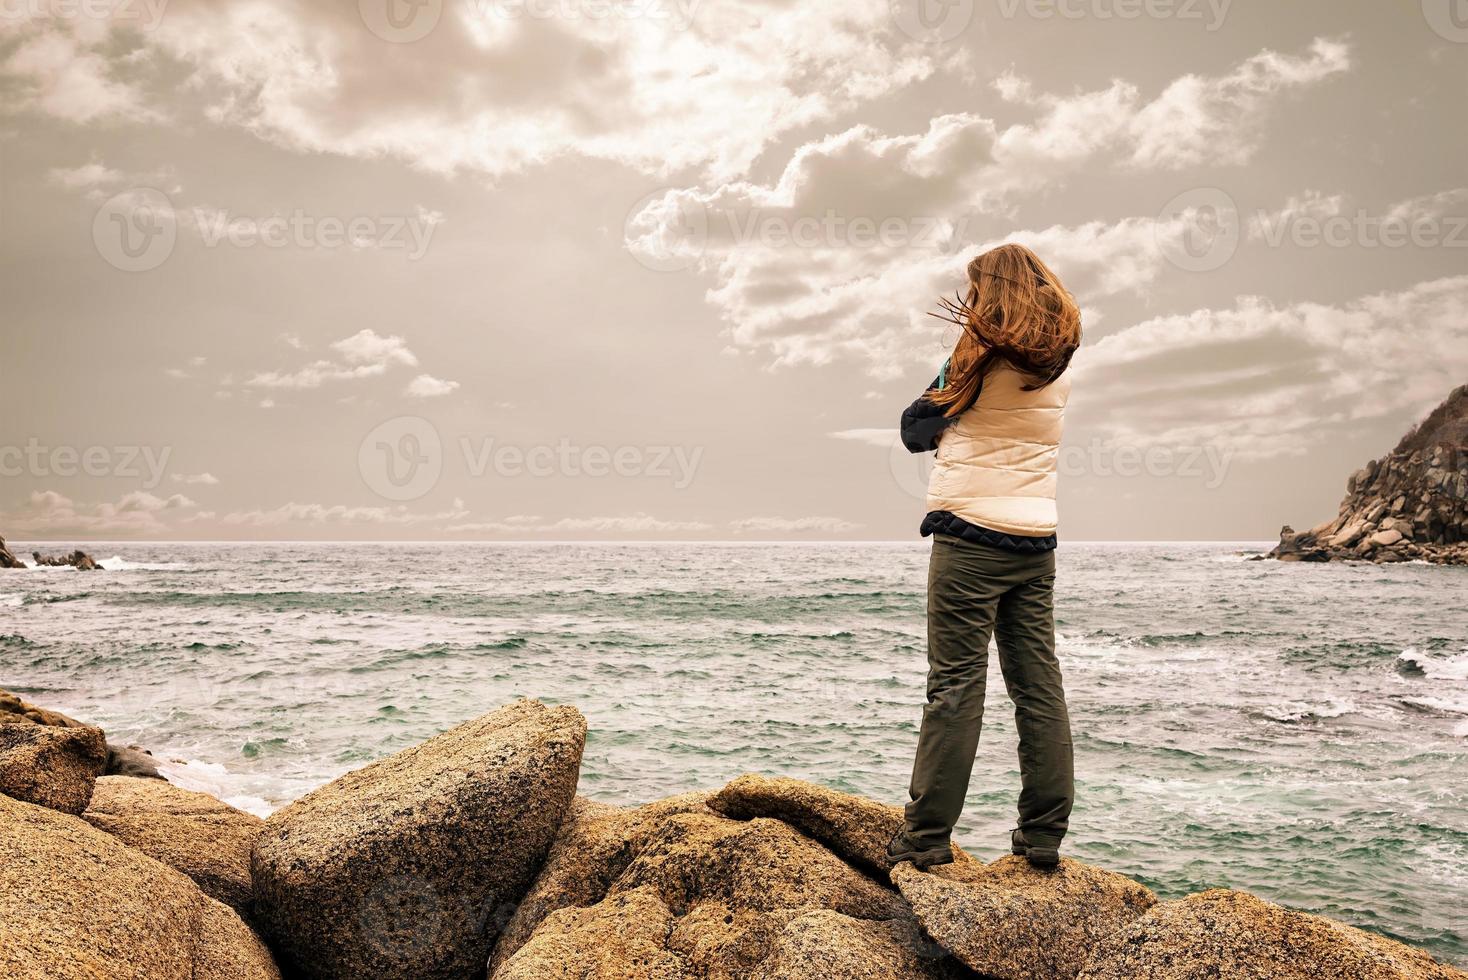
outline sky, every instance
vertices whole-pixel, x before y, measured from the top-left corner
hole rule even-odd
[[[934,376],[956,334],[930,315],[978,251],[1015,240],[1039,251],[1077,296],[1085,318],[1059,467],[1062,540],[1259,540],[1333,516],[1350,471],[1379,454],[1468,375],[1468,0],[629,0],[3,0],[0,36],[0,534],[15,540],[913,539],[922,516],[926,461],[896,443],[897,416]]]

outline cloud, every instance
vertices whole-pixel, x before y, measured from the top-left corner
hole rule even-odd
[[[769,533],[842,533],[857,529],[863,526],[840,518],[825,516],[810,516],[797,518],[767,517],[752,517],[730,522],[730,527],[738,533],[758,532]]]
[[[1287,91],[1309,87],[1352,68],[1350,45],[1340,41],[1317,38],[1306,56],[1294,57],[1267,50],[1251,57],[1223,76],[1208,78],[1189,74],[1175,81],[1154,101],[1140,110],[1129,125],[1129,134],[1135,145],[1130,161],[1139,167],[1176,170],[1199,165],[1240,165],[1248,162],[1258,150],[1269,106],[1276,97]]]
[[[54,168],[48,172],[48,180],[52,183],[73,190],[89,190],[113,185],[125,179],[124,174],[101,163],[96,161],[70,168]]]
[[[189,485],[218,485],[220,481],[210,473],[206,472],[197,474],[172,474],[171,478],[173,482]]]
[[[865,124],[796,147],[777,179],[764,184],[743,180],[671,190],[647,203],[627,224],[626,246],[637,257],[653,267],[694,269],[714,279],[706,297],[722,314],[734,352],[751,351],[778,367],[853,359],[878,378],[897,376],[921,353],[936,354],[936,330],[925,312],[958,283],[969,255],[1003,241],[1023,241],[1048,256],[1076,293],[1101,297],[1145,289],[1167,268],[1166,250],[1191,228],[1186,216],[1150,217],[993,234],[1011,222],[1013,209],[1081,170],[1109,163],[1123,169],[1174,165],[1200,135],[1233,142],[1224,162],[1244,162],[1258,135],[1259,120],[1278,94],[1320,80],[1350,64],[1345,45],[1318,40],[1308,54],[1295,58],[1264,51],[1217,78],[1186,76],[1145,105],[1136,87],[1119,79],[1103,89],[1062,97],[1035,94],[1016,77],[1001,78],[1001,93],[1036,110],[1033,120],[1004,127],[973,113],[955,113],[932,118],[924,131],[891,136]],[[1172,157],[1152,145],[1160,133],[1183,142]]]
[[[430,398],[443,396],[451,393],[460,387],[458,382],[440,379],[427,374],[420,374],[412,380],[404,390],[404,394],[410,397],[421,398]]]
[[[514,515],[498,521],[463,523],[445,528],[452,533],[625,533],[667,533],[711,530],[712,525],[699,521],[682,521],[661,519],[641,512],[632,515],[597,517],[563,518],[556,520],[545,520],[535,515]]]
[[[294,389],[314,389],[328,383],[380,376],[396,365],[416,366],[419,362],[402,337],[394,335],[385,337],[370,329],[363,329],[356,334],[333,343],[331,347],[341,355],[341,362],[318,360],[293,371],[271,371],[256,373],[244,382],[248,387]]]
[[[144,90],[124,77],[128,71],[126,51],[117,51],[110,38],[87,38],[83,29],[87,18],[39,18],[11,28],[22,37],[0,66],[0,78],[9,80],[13,110],[37,112],[76,124],[121,120],[154,120],[161,115],[147,105]],[[10,20],[14,13],[7,12],[1,19]]]
[[[129,535],[159,533],[169,529],[165,518],[197,506],[194,501],[179,493],[161,497],[145,491],[136,491],[125,494],[118,501],[83,506],[55,490],[32,491],[25,505],[4,515],[5,529],[14,537],[64,535]]]
[[[1250,217],[1248,224],[1248,233],[1251,240],[1273,241],[1280,230],[1301,219],[1321,221],[1340,215],[1345,207],[1345,197],[1341,195],[1327,195],[1315,190],[1306,190],[1302,195],[1291,196],[1282,207],[1274,211],[1262,210]]]
[[[9,70],[30,82],[29,109],[70,120],[145,116],[147,99],[164,100],[182,81],[205,102],[206,116],[292,150],[367,158],[393,157],[438,174],[464,171],[499,176],[567,156],[603,159],[657,174],[696,166],[724,178],[744,172],[766,147],[794,128],[814,125],[932,75],[938,65],[961,57],[915,43],[893,28],[886,4],[864,4],[837,10],[822,5],[743,0],[714,3],[608,4],[606,16],[589,16],[575,4],[558,7],[570,14],[513,16],[513,3],[418,4],[416,13],[438,19],[412,44],[391,44],[366,27],[359,5],[290,0],[200,0],[170,8],[144,32],[101,20],[83,44],[59,18],[27,22],[27,50],[12,57]],[[671,20],[645,13],[649,7],[676,14]]]
[[[1339,306],[1307,302],[1279,306],[1259,297],[1242,297],[1233,308],[1160,317],[1123,329],[1082,350],[1076,361],[1076,417],[1101,438],[1136,446],[1212,446],[1235,453],[1240,458],[1261,458],[1302,453],[1370,420],[1389,420],[1400,427],[1417,418],[1468,375],[1468,275],[1420,283],[1405,290],[1369,295]]]
[[[870,428],[854,429],[842,430],[828,433],[829,437],[847,441],[853,441],[884,448],[888,448],[894,445],[898,438],[898,429]]]
[[[410,526],[461,520],[469,515],[462,499],[455,498],[450,509],[430,513],[410,511],[404,504],[392,507],[382,506],[325,505],[317,503],[287,503],[272,509],[260,509],[230,512],[219,518],[222,523],[232,526],[260,527],[276,527],[294,525],[348,525],[394,527]]]

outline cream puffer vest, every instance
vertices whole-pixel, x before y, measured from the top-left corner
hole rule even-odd
[[[1009,534],[1025,536],[1048,536],[1057,530],[1056,490],[1058,461],[1064,411],[1071,385],[1069,371],[1051,384],[1034,391],[1022,390],[1030,379],[1005,364],[997,364],[986,373],[978,400],[944,431],[937,446],[935,464],[929,480],[927,506],[929,511],[948,511],[970,523]]]

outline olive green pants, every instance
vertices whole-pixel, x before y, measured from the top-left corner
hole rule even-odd
[[[927,696],[906,811],[906,835],[921,849],[947,844],[963,807],[980,735],[984,703],[990,638],[995,635],[1004,682],[1015,707],[1021,777],[1018,825],[1032,844],[1057,845],[1066,832],[1074,795],[1072,742],[1061,674],[1055,651],[1053,617],[1054,551],[1023,554],[935,534],[928,577],[928,673]]]

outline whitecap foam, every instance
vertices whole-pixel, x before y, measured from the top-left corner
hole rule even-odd
[[[1360,710],[1357,704],[1349,699],[1328,699],[1322,704],[1311,704],[1303,702],[1285,702],[1259,709],[1259,714],[1268,719],[1283,723],[1295,723],[1311,720],[1328,720],[1355,713]]]
[[[1424,653],[1409,647],[1397,657],[1399,663],[1409,665],[1431,679],[1436,680],[1463,681],[1468,680],[1468,650],[1455,654],[1433,655]]]
[[[115,555],[97,562],[97,564],[104,569],[111,571],[160,571],[181,570],[187,567],[184,563],[154,563],[132,562]]]
[[[1468,715],[1468,697],[1462,697],[1457,699],[1428,696],[1411,696],[1398,699],[1403,703],[1429,711],[1460,715]]]
[[[205,793],[230,805],[263,818],[268,816],[277,808],[260,796],[242,791],[240,775],[229,772],[223,765],[195,760],[159,761],[156,767],[170,782],[182,788]]]
[[[24,595],[18,594],[0,593],[0,606],[21,606],[24,602]]]

